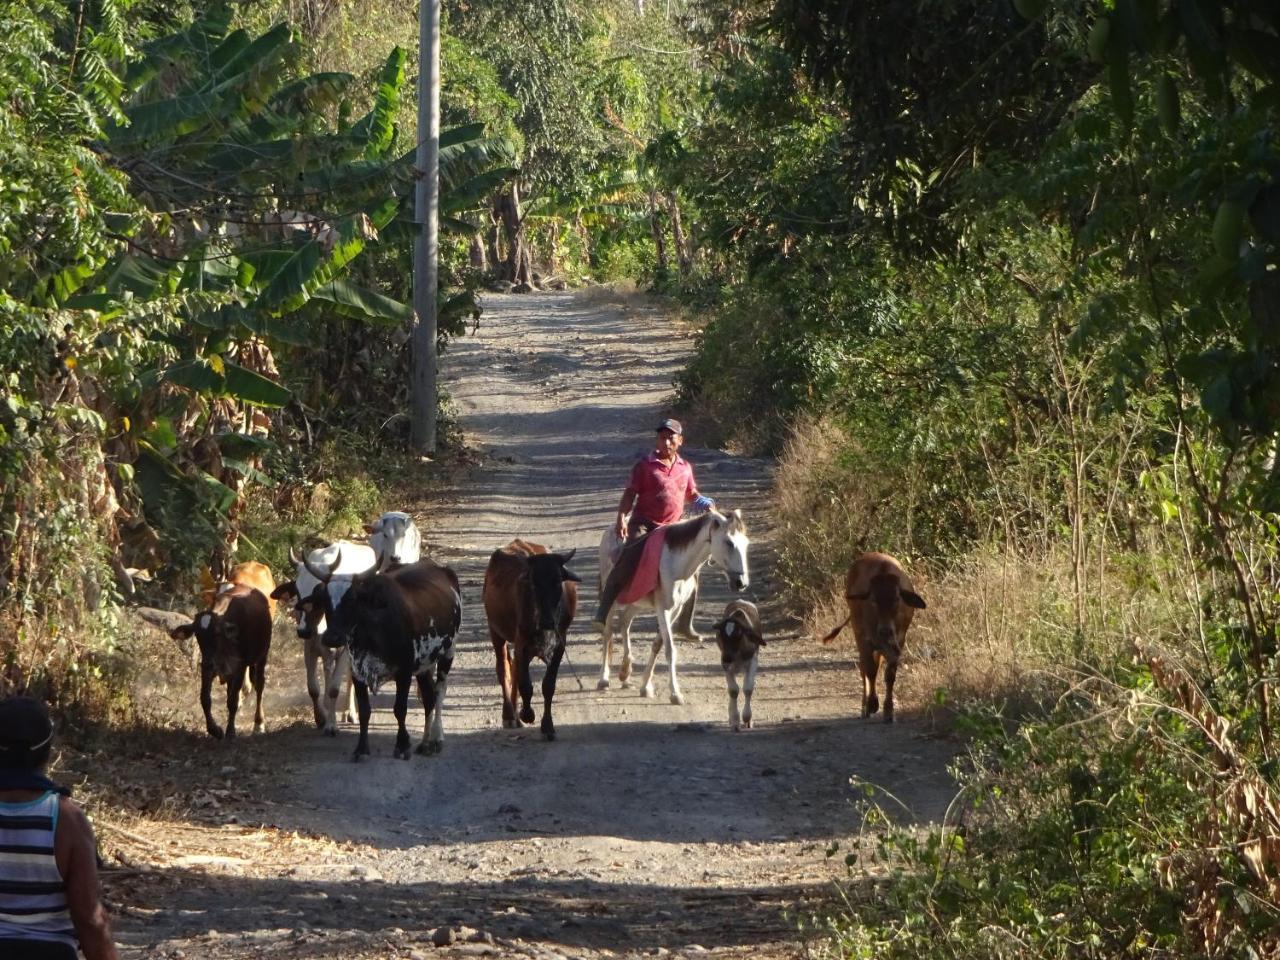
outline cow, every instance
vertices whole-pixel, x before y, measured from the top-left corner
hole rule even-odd
[[[897,560],[887,554],[872,552],[859,556],[847,571],[845,593],[850,615],[823,638],[823,643],[831,643],[846,625],[852,623],[855,637],[863,686],[861,717],[866,719],[879,710],[876,682],[880,664],[885,663],[885,689],[884,722],[893,723],[893,692],[899,660],[904,649],[906,632],[912,621],[916,609],[926,609],[925,601],[914,591],[912,583]]]
[[[723,616],[714,626],[715,636],[721,655],[721,663],[725,673],[729,698],[729,726],[736,733],[742,728],[752,729],[752,698],[758,666],[759,648],[767,644],[762,636],[760,616],[756,605],[746,600],[734,599],[726,605]],[[739,688],[736,675],[744,673],[743,688],[745,700],[740,718],[738,704]]]
[[[504,728],[515,728],[536,718],[530,702],[532,696],[531,661],[535,655],[547,664],[542,686],[544,709],[540,730],[548,742],[557,738],[551,712],[559,667],[564,654],[567,631],[576,613],[579,575],[566,568],[575,551],[562,554],[549,552],[544,546],[517,538],[491,555],[484,577],[483,603],[495,655],[497,677],[502,691]],[[517,686],[523,704],[518,714],[516,708]]]
[[[169,632],[172,639],[184,641],[195,636],[200,652],[200,702],[204,713],[208,735],[220,740],[225,734],[213,718],[211,708],[211,686],[215,677],[227,685],[227,723],[225,735],[229,738],[235,737],[235,719],[246,671],[256,694],[254,733],[261,733],[265,728],[262,701],[272,625],[267,596],[257,589],[241,584],[233,584],[217,595],[211,606],[198,612],[192,622],[175,627]]]
[[[407,513],[393,511],[382,514],[374,523],[364,525],[365,532],[370,535],[369,545],[373,550],[376,556],[384,558],[391,566],[416,562],[421,558],[421,539],[420,534],[413,520]]]
[[[451,569],[426,560],[384,572],[368,571],[351,576],[349,586],[335,602],[331,592],[317,591],[317,601],[323,605],[328,627],[322,641],[331,648],[345,647],[350,657],[361,731],[353,758],[356,762],[369,755],[368,724],[371,711],[370,692],[387,679],[395,680],[396,690],[393,710],[398,726],[394,757],[409,760],[409,738],[405,725],[410,680],[416,678],[426,717],[423,737],[416,752],[433,755],[443,748],[442,708],[453,658],[455,639],[461,623],[462,605],[459,581]],[[341,567],[341,556],[334,567]]]
[[[296,579],[282,584],[271,594],[274,598],[292,600],[298,622],[297,633],[304,642],[304,666],[308,692],[312,700],[315,725],[327,736],[336,736],[338,713],[336,705],[344,685],[348,691],[344,720],[354,722],[356,714],[355,695],[350,676],[350,662],[342,651],[336,652],[322,642],[326,627],[321,604],[314,603],[304,609],[322,579],[334,578],[326,588],[336,603],[349,584],[349,576],[380,566],[413,563],[420,558],[421,536],[411,517],[404,512],[388,511],[363,528],[370,534],[370,545],[339,541],[311,551],[304,559],[291,549],[290,558],[296,568]],[[340,553],[343,560],[340,568],[333,563]],[[321,668],[321,678],[316,677],[317,662]],[[323,707],[320,696],[322,688],[325,694]]]
[[[255,561],[247,561],[234,567],[225,581],[216,584],[206,570],[201,576],[204,583],[201,594],[202,610],[212,606],[215,598],[219,593],[224,592],[232,585],[241,584],[258,590],[268,598],[268,610],[274,620],[276,601],[273,596],[276,586],[272,572],[265,564]]]
[[[296,579],[282,583],[270,594],[274,599],[293,601],[298,637],[304,641],[304,667],[307,689],[312,701],[315,726],[327,736],[337,736],[337,701],[349,665],[339,653],[322,643],[326,628],[323,605],[317,594],[334,594],[338,600],[350,584],[352,575],[377,567],[378,560],[370,546],[344,541],[337,542],[318,548],[301,557],[291,548],[290,559],[296,566]],[[348,702],[346,720],[354,720],[355,708]],[[322,688],[326,694],[322,705],[321,699]],[[320,667],[320,677],[316,676],[317,663]]]

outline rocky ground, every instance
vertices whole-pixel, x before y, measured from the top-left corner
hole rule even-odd
[[[86,759],[96,773],[86,800],[96,810],[105,861],[104,883],[125,957],[264,958],[513,956],[589,958],[684,955],[791,957],[804,952],[798,921],[829,897],[845,862],[824,855],[833,839],[849,847],[861,828],[860,783],[877,783],[895,795],[894,812],[915,822],[940,818],[954,792],[946,768],[954,745],[931,738],[912,711],[910,666],[901,673],[898,724],[854,720],[856,685],[850,638],[828,648],[798,633],[772,602],[768,462],[703,448],[692,434],[685,448],[703,489],[723,508],[742,508],[752,537],[750,596],[766,610],[768,639],[756,692],[756,729],[734,735],[727,730],[724,680],[711,642],[678,645],[685,706],[668,704],[664,663],[659,668],[656,700],[641,699],[635,687],[598,690],[599,644],[587,627],[596,594],[596,546],[635,456],[645,451],[691,341],[656,305],[633,294],[595,290],[489,297],[479,334],[454,343],[441,364],[472,452],[444,490],[424,490],[417,512],[432,556],[456,567],[464,587],[463,639],[449,686],[444,754],[394,761],[389,690],[375,698],[372,760],[352,765],[353,732],[325,739],[312,728],[296,639],[279,624],[268,679],[268,733],[220,743],[204,738],[190,667],[174,651],[168,671],[150,680],[147,699],[167,723],[137,730],[108,754]],[[499,694],[479,596],[484,566],[491,551],[516,536],[576,551],[584,599],[554,703],[559,740],[543,743],[536,728],[501,729]],[[698,622],[704,632],[729,596],[720,572],[706,569]],[[639,658],[653,635],[653,620],[641,618]],[[420,730],[421,712],[411,700],[410,729]],[[928,632],[928,614],[912,629]]]

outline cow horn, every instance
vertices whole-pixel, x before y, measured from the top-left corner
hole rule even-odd
[[[321,583],[327,583],[331,578],[333,569],[336,569],[340,560],[340,548],[337,556],[331,567],[327,571],[311,563],[309,556],[302,560],[304,566],[307,571]]]
[[[296,566],[305,563],[299,556],[295,547],[291,545],[289,549],[289,556],[290,562]]]

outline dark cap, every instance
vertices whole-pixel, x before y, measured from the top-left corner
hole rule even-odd
[[[27,696],[16,696],[0,701],[0,749],[34,752],[47,746],[52,738],[53,727],[46,705],[40,700]]]
[[[666,430],[678,436],[682,436],[682,425],[678,420],[672,419],[665,419],[656,426],[656,431],[659,432]]]

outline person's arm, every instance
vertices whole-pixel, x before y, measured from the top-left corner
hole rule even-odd
[[[616,531],[619,539],[625,541],[627,532],[627,519],[634,507],[637,494],[629,485],[624,492],[619,504],[616,520]]]
[[[704,513],[715,505],[713,500],[700,494],[694,477],[692,468],[690,465],[688,480],[685,495],[685,503],[697,514]]]
[[[65,882],[69,911],[79,944],[86,960],[118,960],[118,953],[112,940],[109,922],[99,894],[96,845],[91,825],[82,810],[68,798],[61,798],[58,823],[55,838],[55,859]]]
[[[632,469],[627,486],[622,495],[617,512],[615,529],[619,539],[625,542],[627,538],[627,519],[634,507],[638,497],[642,478],[642,463],[638,462]]]

